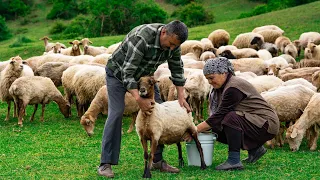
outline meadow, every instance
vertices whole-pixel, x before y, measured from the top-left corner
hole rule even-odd
[[[95,134],[89,138],[81,126],[73,106],[73,115],[69,118],[65,119],[58,109],[57,103],[50,103],[46,108],[44,122],[40,122],[40,109],[36,114],[34,122],[30,122],[29,118],[32,113],[33,107],[28,107],[23,127],[17,126],[17,118],[11,117],[9,121],[4,121],[8,106],[3,101],[0,105],[0,179],[100,179],[104,178],[97,175],[97,166],[99,165],[102,134],[106,116],[100,115],[96,123]],[[245,164],[245,170],[239,171],[218,172],[214,170],[215,166],[225,161],[227,157],[227,146],[220,143],[215,143],[213,164],[205,170],[200,170],[200,168],[187,166],[186,144],[182,142],[183,154],[186,164],[179,174],[170,174],[153,171],[152,175],[153,179],[320,179],[320,148],[311,153],[304,140],[298,152],[291,152],[287,144],[282,148],[269,149],[266,155],[254,164]],[[237,34],[250,31],[255,27],[270,24],[275,24],[285,30],[285,35],[293,40],[298,39],[301,32],[314,31],[320,32],[320,1],[305,5],[273,12],[249,18],[222,22],[191,28],[189,32],[189,39],[200,39],[206,36],[215,29],[225,29],[231,34],[231,43]],[[115,179],[141,179],[143,172],[143,151],[136,132],[126,133],[131,120],[128,116],[123,118],[123,132],[119,166],[112,167],[115,173]],[[34,27],[22,27],[29,28],[28,32],[32,32],[37,28],[41,28],[40,32],[28,34],[28,36],[34,42],[26,43],[21,47],[11,48],[7,47],[13,43],[13,39],[8,40],[0,43],[0,54],[2,60],[6,60],[13,56],[20,55],[23,59],[42,54],[44,42],[37,40],[48,32],[44,28],[49,25],[44,23]],[[122,40],[124,35],[110,36],[89,39],[97,46],[108,46]],[[175,144],[165,147],[164,157],[171,165],[178,166],[178,153]],[[241,151],[241,159],[247,157],[247,151]],[[18,23],[12,23],[9,27],[21,28]],[[66,44],[71,40],[58,40]]]

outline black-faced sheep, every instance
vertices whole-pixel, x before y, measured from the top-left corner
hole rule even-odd
[[[66,118],[69,117],[69,113],[70,105],[63,97],[59,90],[55,86],[51,79],[45,77],[35,76],[29,77],[21,77],[13,82],[9,90],[10,94],[13,98],[17,107],[18,112],[18,125],[22,126],[23,117],[25,114],[25,109],[28,104],[35,105],[34,111],[30,119],[32,122],[36,111],[37,110],[38,104],[42,104],[42,108],[41,121],[43,121],[44,117],[44,112],[46,103],[47,105],[51,101],[55,101],[58,105],[61,112]]]
[[[263,36],[257,33],[249,32],[248,33],[244,33],[237,35],[237,36],[233,42],[232,45],[235,46],[240,49],[241,48],[252,48],[256,50],[259,50],[261,46],[264,42],[264,40]]]
[[[154,156],[156,149],[159,144],[171,144],[175,143],[178,145],[179,155],[179,164],[182,165],[183,161],[180,142],[182,141],[184,136],[187,134],[191,135],[195,141],[201,158],[201,169],[205,169],[206,167],[204,160],[203,152],[199,141],[197,135],[196,127],[193,122],[191,112],[187,113],[186,109],[181,107],[178,101],[169,101],[161,104],[155,103],[151,114],[148,114],[140,110],[137,117],[136,122],[136,130],[139,136],[142,146],[144,150],[144,154],[145,168],[143,176],[145,178],[151,178],[151,172],[150,172]],[[145,98],[154,99],[154,84],[157,82],[151,77],[142,77],[139,81],[139,93],[141,97]],[[148,148],[147,141],[151,141],[151,151],[149,156],[148,154]]]

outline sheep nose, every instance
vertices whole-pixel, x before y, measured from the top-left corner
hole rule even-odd
[[[146,90],[143,86],[141,89],[140,87],[140,92],[144,93]]]
[[[88,48],[88,46],[85,46],[84,49],[87,50]]]
[[[274,75],[274,73],[268,73],[268,75]]]

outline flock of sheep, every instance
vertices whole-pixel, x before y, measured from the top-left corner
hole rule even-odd
[[[282,124],[280,131],[276,138],[266,144],[272,147],[283,145],[286,139],[293,151],[298,150],[304,136],[307,140],[311,151],[316,149],[320,122],[320,110],[316,109],[317,102],[320,101],[320,95],[316,92],[320,87],[320,34],[316,32],[307,32],[302,34],[298,40],[291,41],[288,37],[284,36],[285,31],[274,25],[268,25],[255,28],[252,32],[239,34],[232,43],[229,42],[230,36],[228,32],[222,29],[215,30],[205,38],[199,40],[188,40],[181,44],[182,60],[184,64],[184,74],[187,80],[185,86],[185,96],[193,109],[195,123],[204,120],[204,104],[207,99],[210,90],[210,86],[203,74],[202,70],[206,60],[218,56],[227,57],[232,63],[238,76],[250,82],[276,111]],[[112,45],[108,47],[99,47],[91,46],[92,42],[87,38],[70,42],[71,47],[67,48],[64,44],[58,42],[54,43],[48,43],[49,38],[45,36],[41,39],[45,45],[45,51],[43,55],[33,57],[23,60],[20,56],[16,56],[7,61],[0,62],[0,98],[9,105],[5,121],[10,119],[10,103],[14,101],[14,117],[18,117],[18,124],[22,127],[26,105],[34,105],[35,109],[29,120],[33,120],[38,104],[42,104],[42,111],[41,120],[44,120],[44,106],[53,100],[57,103],[62,114],[66,117],[71,116],[71,104],[76,103],[77,115],[87,134],[91,136],[94,132],[95,121],[100,113],[107,114],[108,106],[105,66],[113,52],[118,48],[121,42]],[[160,88],[161,98],[165,101],[171,101],[177,99],[177,93],[175,87],[170,79],[170,71],[167,63],[160,65],[154,75]],[[128,133],[133,130],[139,107],[129,92],[125,99],[125,115],[132,115],[132,121]],[[295,61],[302,51],[305,58],[299,62]],[[56,88],[63,85],[64,95]]]

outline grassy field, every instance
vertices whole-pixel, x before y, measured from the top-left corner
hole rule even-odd
[[[34,123],[28,120],[34,107],[28,107],[23,128],[17,126],[17,119],[12,117],[9,121],[4,121],[7,107],[6,103],[0,103],[0,179],[99,179],[104,179],[96,174],[96,169],[99,164],[102,130],[107,116],[98,116],[94,137],[88,137],[79,122],[79,118],[75,116],[75,107],[73,107],[73,116],[67,119],[60,113],[56,104],[52,103],[46,107],[45,122],[39,122],[40,111],[38,110]],[[298,152],[291,152],[287,144],[282,148],[278,148],[271,150],[260,160],[256,164],[245,165],[245,171],[223,172],[214,171],[215,166],[225,161],[227,157],[227,146],[219,143],[215,144],[213,165],[203,171],[196,167],[183,167],[180,174],[168,174],[157,171],[152,172],[153,179],[320,179],[320,153],[319,148],[314,152],[309,151],[304,140]],[[231,21],[190,28],[190,39],[200,39],[206,36],[215,29],[223,28],[230,32],[232,41],[239,33],[251,31],[255,26],[274,24],[285,30],[285,34],[292,39],[297,39],[302,32],[311,31],[320,31],[320,1],[305,5],[245,19]],[[143,151],[136,132],[126,133],[131,120],[126,116],[123,121],[124,135],[123,133],[119,166],[114,167],[116,179],[141,179],[143,172]],[[47,33],[46,25],[40,23],[31,27],[27,26],[28,32],[36,31],[37,27],[42,30],[27,37],[35,41],[18,48],[8,48],[12,40],[1,42],[0,47],[1,60],[5,60],[19,54],[23,59],[43,53],[43,42],[38,39]],[[176,145],[166,146],[164,154],[165,159],[173,165],[178,167],[178,155]],[[123,35],[110,37],[92,38],[94,45],[98,46],[102,45],[107,46],[121,40]],[[183,142],[183,155],[187,165],[185,145]],[[246,151],[241,151],[241,158],[246,158]],[[70,40],[58,40],[64,43]],[[17,22],[16,28],[20,27]]]

